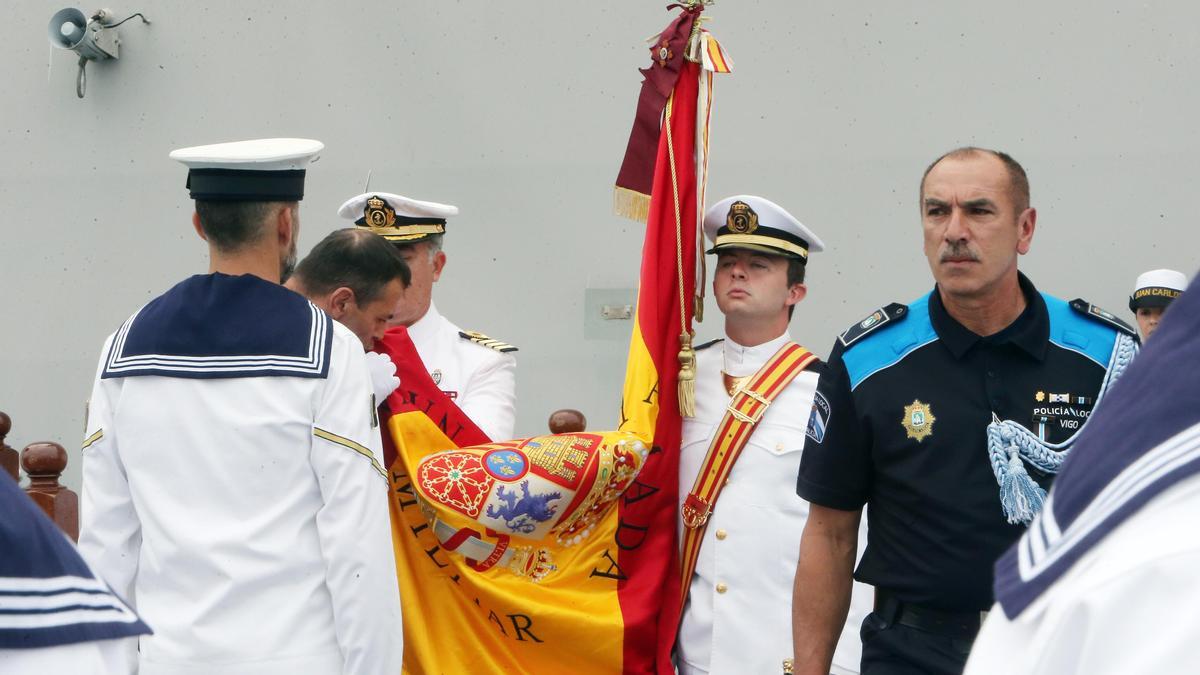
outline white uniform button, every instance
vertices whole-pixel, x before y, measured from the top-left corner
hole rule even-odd
[[[720,594],[724,594],[728,589],[728,585],[722,582],[717,584],[715,588],[716,592]]]
[[[715,534],[716,539],[721,540],[726,539],[727,535],[726,530],[722,529],[718,529]]]
[[[776,449],[777,451],[781,451],[784,449],[784,445],[781,443],[777,443],[776,445]]]

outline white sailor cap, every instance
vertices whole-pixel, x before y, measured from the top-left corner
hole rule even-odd
[[[400,243],[410,243],[419,241],[433,235],[445,233],[446,219],[460,213],[456,206],[417,200],[395,194],[382,192],[368,192],[349,199],[339,208],[338,215],[354,222],[358,228],[368,230],[390,241]]]
[[[1159,269],[1146,272],[1138,276],[1134,291],[1129,300],[1129,308],[1136,313],[1137,308],[1164,307],[1169,304],[1183,292],[1187,286],[1186,276],[1180,272],[1168,269]]]
[[[215,144],[178,149],[170,153],[170,157],[189,167],[187,186],[193,199],[216,201],[297,201],[302,200],[306,167],[318,158],[325,145],[317,140],[289,138],[272,138]]]
[[[764,198],[750,195],[736,195],[719,201],[707,210],[703,223],[706,236],[713,244],[709,254],[732,249],[748,249],[807,261],[810,252],[820,252],[824,250],[824,244],[813,232],[780,206]]]

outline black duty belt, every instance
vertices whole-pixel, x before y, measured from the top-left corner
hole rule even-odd
[[[973,640],[979,631],[987,615],[988,611],[952,611],[933,608],[901,601],[888,591],[876,588],[874,610],[888,625],[895,623],[926,632],[952,637]]]

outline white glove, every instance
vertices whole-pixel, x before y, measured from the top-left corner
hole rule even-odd
[[[376,403],[380,405],[400,384],[400,380],[396,375],[396,366],[387,355],[366,351],[365,356],[372,383]]]

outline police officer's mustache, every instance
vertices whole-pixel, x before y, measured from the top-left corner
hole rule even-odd
[[[978,262],[979,258],[977,254],[969,248],[967,244],[963,243],[956,243],[950,245],[948,249],[943,250],[939,258],[939,262],[957,261],[955,262],[967,261]]]

